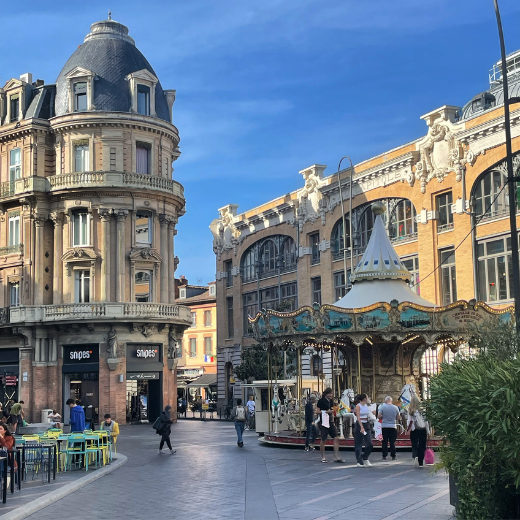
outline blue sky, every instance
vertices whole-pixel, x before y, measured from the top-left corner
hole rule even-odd
[[[182,155],[175,164],[174,177],[185,185],[188,212],[180,219],[175,249],[181,260],[176,275],[184,274],[192,283],[212,281],[216,269],[209,224],[217,215],[217,209],[229,203],[239,204],[241,212],[302,186],[298,171],[314,163],[327,164],[326,175],[334,172],[340,157],[348,153],[356,163],[425,134],[425,125],[420,116],[445,104],[461,105],[488,87],[488,70],[499,57],[498,38],[492,0],[328,0],[249,0],[91,1],[86,4],[59,1],[50,3],[28,0],[22,3],[6,3],[2,8],[2,27],[14,29],[0,32],[0,84],[27,71],[52,84],[66,61],[88,32],[91,23],[105,18],[110,7],[114,19],[128,26],[137,45],[155,69],[164,88],[177,89],[173,123],[180,129]],[[520,48],[520,1],[500,0],[508,53]]]

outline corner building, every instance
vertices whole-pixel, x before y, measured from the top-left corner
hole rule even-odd
[[[173,254],[177,220],[185,212],[183,186],[173,179],[173,162],[180,156],[178,129],[171,123],[175,90],[164,90],[152,67],[136,47],[125,26],[110,19],[92,24],[90,32],[66,63],[54,84],[47,84],[26,74],[8,81],[0,91],[0,375],[3,379],[0,401],[24,399],[30,421],[39,421],[42,409],[57,408],[69,413],[64,403],[69,397],[80,398],[89,418],[97,422],[108,412],[119,422],[153,420],[165,404],[176,406],[175,351],[184,330],[191,322],[189,309],[175,305],[174,273],[178,260]]]
[[[337,173],[324,176],[325,165],[314,165],[300,171],[302,187],[243,213],[238,213],[238,205],[231,204],[219,209],[220,217],[211,223],[216,259],[218,334],[217,354],[219,402],[223,404],[242,396],[241,382],[234,381],[233,368],[241,363],[242,348],[255,343],[248,325],[248,315],[255,316],[259,309],[269,309],[281,304],[286,312],[313,303],[334,304],[350,289],[351,252],[354,266],[359,262],[368,243],[375,221],[370,207],[374,201],[384,201],[386,208],[383,220],[396,251],[413,276],[412,289],[425,299],[441,306],[460,300],[480,299],[497,308],[513,302],[511,253],[501,66],[496,62],[489,73],[489,89],[475,96],[462,108],[446,105],[420,117],[425,123],[425,134],[413,141],[353,166],[352,207],[349,202],[351,168],[340,171],[346,232],[346,245],[343,236],[343,220]],[[508,55],[507,66],[511,104],[511,128],[515,176],[520,174],[520,50]],[[316,353],[303,359],[302,376],[319,378],[323,372],[326,386],[337,367],[345,376],[356,370],[346,359],[331,360],[331,353]],[[426,389],[428,376],[436,372],[439,363],[453,355],[447,345],[439,344],[428,349],[421,358],[417,387]],[[382,359],[362,367],[362,375],[385,376],[387,370]],[[378,389],[382,392],[399,395],[400,387]],[[356,150],[345,151],[355,157]]]

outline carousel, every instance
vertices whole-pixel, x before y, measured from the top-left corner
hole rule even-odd
[[[318,399],[326,386],[332,387],[335,398],[336,419],[342,447],[354,447],[351,431],[354,419],[352,403],[356,394],[365,393],[370,397],[374,414],[378,405],[388,394],[401,409],[403,419],[396,444],[399,449],[411,446],[403,428],[409,399],[415,392],[422,398],[428,398],[428,378],[437,372],[442,361],[449,362],[458,350],[468,350],[468,339],[476,327],[488,322],[512,321],[513,307],[495,309],[475,300],[455,302],[447,306],[439,307],[416,294],[409,286],[412,275],[404,266],[391,243],[382,219],[385,208],[380,202],[371,207],[376,219],[369,243],[351,278],[352,288],[345,296],[333,305],[303,307],[287,314],[267,309],[249,318],[255,338],[268,353],[268,400],[271,405],[270,420],[262,442],[281,445],[303,445],[305,441],[304,405],[312,392]],[[327,377],[321,372],[312,391],[302,377],[302,359],[306,356],[321,356],[324,351],[332,354],[332,371]],[[292,385],[278,380],[278,367],[270,364],[275,351],[296,351],[296,376]],[[376,437],[373,441],[375,449],[381,445],[376,422]],[[435,446],[440,440],[433,437],[430,444]]]

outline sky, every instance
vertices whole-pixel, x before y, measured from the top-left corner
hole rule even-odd
[[[186,213],[179,221],[175,245],[180,261],[176,276],[185,275],[192,284],[214,281],[216,269],[209,223],[219,215],[217,209],[233,202],[242,212],[303,186],[299,171],[313,164],[327,164],[326,176],[335,172],[340,158],[347,154],[357,163],[425,135],[427,126],[419,117],[445,104],[461,106],[489,87],[488,71],[501,55],[492,0],[262,0],[179,0],[138,2],[134,0],[90,1],[79,8],[77,2],[25,0],[22,4],[10,2],[2,5],[2,27],[14,29],[0,31],[0,85],[26,72],[53,84],[64,64],[89,31],[90,24],[106,18],[109,7],[114,19],[128,26],[135,43],[154,68],[164,89],[177,89],[172,122],[179,128],[181,156],[174,164],[174,178],[185,186]],[[520,1],[500,0],[507,53],[520,49]]]

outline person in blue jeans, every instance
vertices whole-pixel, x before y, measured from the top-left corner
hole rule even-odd
[[[237,444],[239,447],[243,447],[243,433],[245,426],[245,422],[249,415],[246,407],[242,405],[242,399],[237,399],[237,404],[234,408],[232,412],[232,417],[235,422],[235,429],[237,433]]]
[[[305,410],[306,437],[305,451],[314,451],[314,445],[318,432],[318,431],[314,423],[314,419],[315,415],[314,406],[316,399],[314,395],[309,397],[306,403]]]

